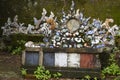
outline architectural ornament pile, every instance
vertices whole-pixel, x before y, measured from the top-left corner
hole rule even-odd
[[[70,8],[69,13],[65,13],[63,9],[62,11],[62,15],[63,13],[61,20],[57,20],[57,17],[55,17],[54,13],[51,11],[49,16],[46,16],[47,12],[45,8],[43,8],[42,17],[39,19],[35,18],[35,17],[33,18],[34,22],[34,25],[28,24],[28,26],[24,26],[24,23],[18,23],[18,16],[16,15],[13,20],[13,23],[9,17],[8,19],[4,26],[2,27],[3,31],[3,35],[7,35],[7,36],[11,34],[17,33],[32,34],[43,34],[44,36],[43,43],[39,44],[39,47],[48,47],[52,48],[56,47],[65,48],[76,48],[87,47],[96,48],[100,48],[104,47],[108,45],[114,45],[114,38],[117,33],[118,35],[119,30],[119,26],[116,25],[110,26],[111,23],[112,25],[114,21],[113,19],[105,18],[107,19],[103,22],[98,19],[92,19],[92,23],[90,20],[91,20],[91,17],[85,17],[83,14],[78,8],[76,11],[74,7],[75,5],[74,1],[72,1],[72,4]],[[29,43],[26,43],[26,47],[32,47],[33,45],[31,46],[27,45],[31,42],[27,42]]]

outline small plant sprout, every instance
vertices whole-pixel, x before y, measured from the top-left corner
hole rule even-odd
[[[97,80],[97,77],[94,77],[94,80]]]
[[[62,74],[58,72],[54,74],[53,73],[53,77],[57,79],[59,79],[60,76],[61,78]]]
[[[27,75],[27,69],[22,68],[21,70],[21,74],[24,76]]]
[[[86,74],[85,79],[90,80],[91,77],[88,75],[87,76]]]

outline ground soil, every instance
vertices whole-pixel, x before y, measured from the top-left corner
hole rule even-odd
[[[22,56],[18,55],[11,55],[10,53],[4,52],[0,52],[0,80],[23,80],[21,76],[20,75],[20,70],[21,62],[21,58],[20,57]]]

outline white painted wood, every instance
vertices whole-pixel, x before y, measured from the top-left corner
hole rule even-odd
[[[55,53],[55,66],[58,67],[67,67],[67,53]]]
[[[68,61],[67,59],[68,63],[68,67],[80,67],[80,54],[74,53],[75,54],[71,53],[69,54],[68,55]]]

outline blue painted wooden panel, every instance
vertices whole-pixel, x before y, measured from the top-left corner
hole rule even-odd
[[[34,52],[32,51],[28,51],[30,52],[26,52],[25,64],[29,66],[34,65],[32,66],[39,65],[39,52],[35,51]]]
[[[54,66],[55,64],[55,54],[53,53],[44,53],[43,56],[43,65],[46,66]]]

